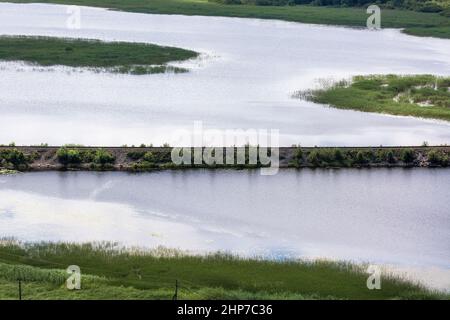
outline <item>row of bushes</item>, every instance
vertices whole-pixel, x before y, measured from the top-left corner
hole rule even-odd
[[[294,151],[290,164],[291,166],[342,167],[380,165],[418,165],[443,166],[450,166],[450,155],[448,151],[437,149],[431,149],[425,152],[417,151],[410,148],[394,149],[358,149],[330,148],[316,148],[307,150],[297,147]],[[114,155],[104,149],[86,150],[68,146],[59,148],[56,154],[58,161],[65,166],[77,166],[83,164],[90,164],[92,168],[103,168],[113,165],[116,160]],[[128,152],[127,157],[135,162],[130,166],[136,170],[142,170],[175,166],[171,160],[171,150],[163,150],[149,151],[141,150]],[[0,168],[20,170],[26,170],[31,163],[41,156],[36,152],[27,154],[15,148],[11,149],[0,150]],[[241,168],[257,167],[261,164],[248,165],[249,157],[248,151],[246,147],[246,165],[234,165]],[[285,159],[286,155],[281,155],[281,160]],[[219,167],[228,165],[217,165]],[[238,158],[235,153],[235,160]]]
[[[450,6],[443,0],[440,1],[432,0],[357,0],[209,0],[209,1],[223,4],[238,5],[245,4],[250,5],[271,6],[302,5],[327,6],[355,7],[366,6],[376,4],[384,8],[388,8],[392,9],[396,8],[412,10],[424,12],[448,12]]]
[[[323,166],[359,166],[373,164],[402,164],[411,165],[418,160],[418,155],[414,150],[409,148],[397,150],[393,149],[367,150],[345,150],[337,148],[332,149],[328,148],[324,149],[317,148],[307,153],[299,148],[295,151],[293,165],[308,165],[320,167]],[[446,166],[450,165],[448,154],[437,150],[430,150],[427,155],[428,162],[432,165],[441,166]]]
[[[115,163],[115,158],[112,154],[107,151],[103,149],[99,149],[95,151],[91,150],[80,150],[75,148],[61,147],[57,152],[57,157],[59,162],[64,165],[79,165],[83,163],[92,163],[103,166]]]

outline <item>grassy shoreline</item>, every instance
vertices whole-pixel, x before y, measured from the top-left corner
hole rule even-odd
[[[259,161],[255,164],[249,163],[249,151],[248,147],[235,148],[234,152],[245,152],[246,163],[238,165],[236,153],[234,164],[205,164],[185,164],[177,165],[173,163],[171,157],[172,147],[151,147],[147,146],[135,147],[94,147],[72,146],[55,147],[41,146],[22,147],[0,146],[0,169],[23,171],[64,171],[68,170],[81,171],[118,171],[141,172],[160,170],[178,170],[203,168],[208,169],[252,169],[264,167]],[[279,147],[279,169],[294,168],[400,168],[422,167],[427,168],[450,167],[450,146],[392,147],[293,147]],[[224,161],[227,150],[223,150]]]
[[[326,104],[339,109],[348,109],[366,112],[371,112],[405,116],[409,116],[450,121],[450,77],[440,77],[429,75],[412,75],[408,76],[390,75],[371,75],[367,76],[355,76],[349,81],[344,80],[323,89],[312,90],[296,93],[294,97],[302,98],[317,103]]]
[[[108,0],[0,0],[0,2],[29,3],[49,3],[78,5],[100,7],[124,11],[142,13],[214,16],[271,19],[275,19],[296,22],[316,24],[337,25],[365,28],[367,16],[366,8],[351,7],[347,8],[339,7],[317,7],[308,5],[286,6],[226,5],[206,0],[153,0],[149,1],[137,0],[118,1]],[[382,28],[405,28],[405,32],[412,35],[436,37],[450,39],[450,18],[434,13],[428,13],[405,10],[382,9]]]
[[[95,40],[87,40],[63,38],[20,36],[0,36],[0,61],[21,61],[46,67],[60,65],[72,67],[79,67],[118,73],[133,74],[137,75],[170,72],[186,72],[186,69],[169,66],[166,63],[190,59],[198,56],[197,52],[171,47],[165,47],[151,44],[120,42],[106,42]]]
[[[283,261],[273,261],[254,258],[242,258],[225,254],[191,255],[175,250],[160,248],[146,251],[129,249],[117,250],[111,243],[91,244],[45,243],[23,244],[4,240],[0,245],[0,299],[17,299],[17,277],[23,280],[23,299],[171,299],[174,291],[175,280],[180,281],[179,299],[448,299],[448,295],[428,290],[421,286],[390,275],[382,275],[382,290],[367,290],[366,281],[368,276],[365,272],[366,266],[342,262],[289,260]],[[70,265],[79,265],[82,275],[82,290],[68,291],[64,285],[67,274],[64,270]]]

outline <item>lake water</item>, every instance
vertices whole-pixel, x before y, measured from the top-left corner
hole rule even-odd
[[[275,176],[261,176],[258,171],[208,170],[160,172],[141,174],[113,173],[62,172],[29,173],[0,177],[0,235],[27,241],[116,241],[129,246],[154,247],[158,245],[201,253],[220,250],[248,256],[260,255],[272,258],[331,258],[391,265],[435,287],[450,289],[450,169],[434,169],[305,170],[284,170]]]
[[[17,63],[0,63],[0,143],[37,144],[45,142],[51,144],[79,143],[89,145],[113,145],[169,142],[174,145],[179,141],[171,133],[180,128],[191,129],[194,121],[202,121],[205,128],[230,129],[280,129],[281,144],[324,145],[412,145],[427,141],[431,144],[450,143],[450,124],[442,122],[338,110],[290,98],[294,91],[318,86],[317,79],[339,79],[356,74],[385,73],[426,73],[450,75],[450,41],[446,40],[407,36],[396,30],[373,31],[253,19],[167,15],[150,15],[109,11],[97,8],[81,8],[81,30],[67,29],[67,6],[32,4],[23,5],[1,3],[0,8],[0,35],[42,35],[148,42],[192,49],[203,53],[202,58],[186,63],[192,70],[187,74],[173,74],[138,76],[75,71],[69,68],[37,68]]]

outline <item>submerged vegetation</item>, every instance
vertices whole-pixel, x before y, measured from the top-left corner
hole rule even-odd
[[[117,1],[113,0],[40,0],[41,3],[52,3],[102,7],[132,12],[163,14],[173,14],[240,17],[270,19],[275,19],[306,23],[365,27],[368,16],[366,12],[367,1],[363,0],[355,2],[351,0],[293,0],[289,1],[283,0],[220,0],[216,1],[206,0],[154,0],[150,1],[138,0]],[[447,4],[445,0],[422,1],[418,0],[404,0],[388,1],[382,0],[375,2],[383,6],[382,23],[382,28],[405,28],[405,33],[421,36],[430,36],[444,38],[450,38],[450,22]],[[35,0],[0,0],[4,2],[31,3],[36,2]],[[416,11],[402,9],[412,9]]]
[[[187,69],[166,65],[170,62],[184,60],[196,57],[198,53],[178,48],[157,46],[152,44],[117,42],[106,42],[95,40],[88,40],[61,38],[18,36],[0,36],[0,60],[7,61],[23,61],[41,66],[51,66],[60,65],[74,67],[90,68],[96,70],[103,70],[116,73],[143,74],[170,72],[178,73],[187,71]]]
[[[296,97],[303,98],[318,103],[327,104],[334,107],[342,109],[349,109],[367,112],[371,112],[445,120],[450,121],[450,77],[440,77],[429,75],[413,75],[409,76],[389,75],[371,75],[369,76],[356,76],[350,81],[341,81],[326,88],[296,93]]]
[[[364,266],[359,266],[344,262],[287,260],[283,261],[264,260],[255,258],[247,259],[219,253],[202,256],[194,256],[175,250],[160,248],[148,251],[118,248],[112,243],[83,244],[49,243],[24,244],[10,241],[3,241],[0,246],[0,299],[17,299],[17,279],[22,279],[22,299],[172,299],[176,279],[179,285],[178,298],[183,299],[441,299],[449,298],[444,294],[430,291],[418,285],[387,274],[382,277],[382,290],[368,290],[366,286],[367,276]],[[74,264],[80,266],[82,277],[80,290],[69,291],[64,284],[67,277],[66,268]]]

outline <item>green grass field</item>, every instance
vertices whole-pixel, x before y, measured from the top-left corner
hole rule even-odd
[[[363,273],[364,268],[347,263],[318,261],[314,262],[290,261],[278,262],[253,259],[245,259],[219,254],[203,256],[189,256],[176,250],[160,249],[149,251],[117,250],[110,244],[95,245],[55,244],[48,243],[20,245],[14,242],[3,242],[0,246],[0,299],[18,299],[17,279],[22,278],[24,299],[171,299],[175,289],[175,281],[179,280],[179,299],[429,299],[445,299],[449,296],[427,290],[422,287],[391,276],[382,277],[382,290],[368,290],[366,286],[367,274]],[[66,268],[70,265],[77,265],[81,268],[82,278],[82,289],[78,291],[70,291],[65,288]]]
[[[347,8],[319,7],[302,5],[294,6],[266,6],[244,5],[225,5],[205,0],[129,0],[125,1],[109,0],[0,0],[2,2],[31,3],[37,2],[45,3],[69,4],[102,7],[132,12],[149,13],[218,16],[241,17],[251,18],[274,19],[306,23],[360,27],[366,27],[366,20],[368,16],[365,8]],[[405,10],[399,10],[383,9],[381,15],[381,28],[406,28],[405,32],[412,35],[450,38],[450,18],[436,13],[428,13]]]
[[[324,89],[301,92],[296,96],[318,103],[327,104],[334,107],[342,109],[349,109],[367,112],[371,112],[436,119],[450,121],[450,78],[438,77],[427,75],[399,76],[397,75],[376,75],[372,76],[357,76],[353,78],[351,82],[343,81]]]
[[[187,70],[165,65],[169,62],[189,59],[198,56],[195,52],[178,48],[160,46],[149,44],[117,42],[104,42],[93,40],[87,40],[43,37],[3,36],[0,39],[0,60],[7,61],[23,61],[42,66],[50,66],[61,65],[73,67],[85,67],[99,69],[105,69],[112,72],[138,74],[159,73],[169,71],[182,72]]]

